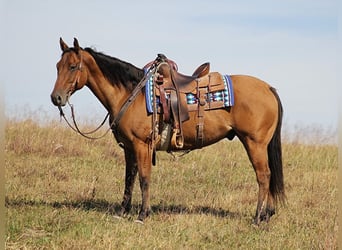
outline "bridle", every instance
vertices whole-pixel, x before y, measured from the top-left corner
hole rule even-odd
[[[71,110],[71,114],[74,126],[68,121],[65,115],[61,106],[57,106],[60,112],[60,117],[64,117],[63,118],[72,130],[86,138],[94,140],[103,138],[111,129],[116,136],[119,134],[117,129],[119,125],[121,119],[124,114],[133,101],[135,100],[137,96],[141,91],[141,89],[145,86],[147,81],[151,76],[155,74],[156,70],[156,66],[157,60],[153,61],[152,65],[148,71],[134,89],[129,97],[125,102],[116,116],[110,124],[109,128],[101,136],[95,137],[89,136],[99,130],[102,127],[109,116],[109,111],[106,115],[104,119],[100,125],[95,129],[91,131],[86,132],[82,132],[79,128],[76,122],[74,110],[74,106],[69,102],[69,98],[74,91],[75,91],[81,75],[82,69],[82,64],[83,60],[81,52],[80,55],[80,61],[79,66],[75,68],[69,70],[78,70],[76,74],[77,74],[70,90],[68,96],[67,102]]]
[[[97,131],[103,126],[109,115],[109,111],[106,115],[103,121],[96,129],[86,132],[82,132],[76,122],[75,116],[74,107],[69,101],[69,99],[71,95],[76,89],[81,76],[82,71],[83,59],[82,53],[79,53],[80,57],[80,62],[78,66],[74,68],[70,68],[70,71],[76,71],[77,69],[75,80],[72,84],[70,89],[67,95],[67,102],[70,107],[71,111],[71,114],[74,126],[69,122],[65,115],[61,106],[57,106],[60,112],[60,117],[63,117],[66,122],[72,130],[86,138],[94,140],[99,139],[103,137],[109,132],[110,128],[106,131],[103,135],[96,137],[89,136]]]

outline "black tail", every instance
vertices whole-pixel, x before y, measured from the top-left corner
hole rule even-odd
[[[281,131],[283,112],[283,108],[279,97],[275,89],[271,87],[270,89],[275,96],[277,100],[278,104],[278,119],[277,126],[274,133],[272,138],[268,146],[268,160],[271,173],[270,187],[270,191],[276,201],[284,202],[286,197],[285,196],[284,184],[283,175],[282,154],[281,139]]]

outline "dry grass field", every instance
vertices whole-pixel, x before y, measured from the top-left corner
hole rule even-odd
[[[44,125],[39,125],[29,119],[22,121],[8,120],[5,131],[6,249],[337,249],[338,226],[337,175],[338,170],[337,157],[338,145],[308,145],[295,142],[283,142],[284,171],[287,202],[284,206],[277,207],[277,213],[268,224],[265,223],[258,227],[251,225],[256,206],[257,184],[253,170],[240,141],[222,141],[210,147],[195,151],[176,159],[165,153],[157,153],[157,166],[153,167],[151,195],[152,214],[143,225],[133,222],[137,217],[141,200],[139,187],[136,183],[131,214],[127,218],[117,219],[113,215],[119,208],[123,193],[124,183],[124,161],[122,149],[118,147],[111,135],[96,141],[90,141],[79,136],[59,122],[48,122]],[[315,136],[320,137],[319,130]]]

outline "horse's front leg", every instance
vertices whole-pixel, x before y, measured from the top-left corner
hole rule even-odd
[[[136,158],[134,152],[125,148],[124,152],[125,152],[126,171],[125,174],[125,187],[123,199],[121,206],[120,216],[122,216],[128,213],[130,213],[129,212],[131,208],[132,194],[136,177],[137,173],[137,163]]]
[[[140,186],[142,195],[142,200],[141,209],[139,213],[138,220],[142,222],[149,214],[150,212],[150,192],[149,188],[150,188],[151,173],[152,161],[151,163],[152,155],[152,151],[149,145],[139,140],[133,142],[136,155],[137,162],[139,175]]]

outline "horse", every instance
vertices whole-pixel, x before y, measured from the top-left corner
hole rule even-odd
[[[126,167],[125,172],[125,184],[121,210],[117,213],[120,217],[128,214],[132,206],[132,193],[137,173],[139,178],[142,200],[137,220],[142,223],[148,216],[151,211],[150,200],[151,171],[154,151],[151,145],[151,135],[155,129],[152,122],[152,115],[147,112],[144,88],[136,88],[146,78],[144,70],[132,64],[110,56],[89,47],[81,48],[78,41],[75,37],[71,48],[60,38],[59,42],[62,53],[61,57],[56,66],[58,74],[51,96],[52,103],[60,109],[67,104],[70,97],[77,91],[87,86],[109,113],[109,123],[116,140],[123,148]],[[283,109],[279,96],[274,88],[265,82],[253,76],[241,75],[230,75],[232,81],[235,102],[233,107],[221,108],[204,113],[203,135],[202,146],[208,146],[226,138],[230,140],[236,137],[240,140],[244,147],[255,172],[258,186],[257,206],[253,223],[258,225],[263,221],[268,222],[271,216],[275,214],[276,206],[280,201],[283,205],[286,198],[285,193],[282,161],[281,132]],[[197,149],[196,138],[196,116],[190,115],[189,119],[182,124],[184,143],[182,150],[190,150]]]

